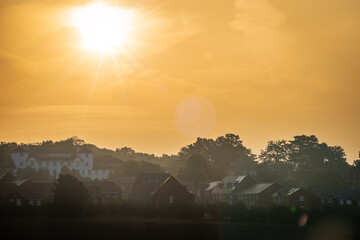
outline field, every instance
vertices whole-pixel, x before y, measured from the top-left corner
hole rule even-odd
[[[139,219],[108,217],[96,217],[98,218],[64,219],[28,218],[6,219],[0,219],[0,238],[3,239],[169,239],[173,240],[188,239],[226,240],[239,239],[328,239],[359,239],[360,235],[359,229],[352,226],[352,224],[343,219],[325,219],[316,223],[311,226],[300,227],[295,224],[244,223],[230,222],[194,221],[187,220],[145,219]]]

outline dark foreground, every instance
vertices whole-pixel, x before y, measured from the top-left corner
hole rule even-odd
[[[355,226],[343,219],[324,219],[315,223],[310,226],[300,227],[294,224],[248,223],[174,220],[163,220],[129,219],[110,217],[103,217],[101,218],[64,219],[28,218],[8,219],[0,219],[0,239],[110,239],[167,239],[171,240],[184,239],[228,240],[233,239],[324,239],[340,239],[344,240],[349,239],[360,239],[359,227]]]

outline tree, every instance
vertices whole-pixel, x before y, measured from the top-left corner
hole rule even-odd
[[[179,171],[179,178],[185,181],[194,183],[196,187],[200,181],[209,180],[211,177],[211,171],[209,167],[209,165],[207,161],[204,157],[199,154],[195,154],[189,158],[185,167]]]
[[[60,175],[65,175],[70,173],[71,172],[69,168],[70,167],[68,167],[65,165],[64,165],[61,170],[60,173]]]
[[[339,146],[329,146],[325,143],[320,143],[315,135],[308,136],[304,135],[299,136],[294,136],[294,139],[289,141],[284,140],[268,142],[266,149],[261,151],[259,158],[262,164],[266,166],[269,169],[278,170],[289,170],[313,172],[314,171],[333,170],[337,171],[348,167],[345,156],[344,150]]]
[[[360,160],[355,160],[353,164],[354,167],[359,168],[360,168]]]
[[[162,173],[163,171],[160,166],[160,165],[150,163],[142,161],[125,161],[120,168],[115,171],[115,175],[134,176],[138,174],[139,173]]]
[[[180,159],[182,159],[184,163],[192,156],[196,154],[202,155],[207,161],[212,171],[214,179],[219,179],[230,173],[234,173],[234,171],[247,170],[254,168],[256,166],[255,157],[251,150],[246,148],[242,143],[239,136],[234,134],[227,134],[224,136],[219,136],[216,140],[203,138],[198,138],[196,142],[187,146],[182,148],[178,154]]]
[[[0,169],[13,168],[14,168],[14,165],[12,160],[11,159],[11,152],[17,148],[18,146],[17,144],[13,142],[9,143],[1,142],[0,145]]]
[[[59,178],[55,181],[53,190],[54,194],[54,200],[53,204],[55,208],[57,213],[62,215],[69,216],[77,215],[81,214],[89,197],[90,197],[87,190],[84,186],[82,182],[69,173],[64,175],[59,175]]]
[[[354,161],[352,166],[356,168],[360,168],[360,150],[359,152],[359,159],[355,160]]]

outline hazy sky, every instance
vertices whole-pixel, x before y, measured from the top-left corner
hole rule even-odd
[[[0,141],[36,142],[48,139],[57,140],[76,135],[88,142],[111,148],[129,146],[138,151],[153,153],[176,153],[181,147],[194,141],[198,137],[215,137],[230,132],[239,134],[245,146],[258,153],[269,140],[288,139],[300,134],[313,134],[330,145],[340,145],[345,149],[350,163],[355,159],[360,148],[360,0],[303,0],[299,1],[279,0],[178,0],[108,1],[109,6],[116,5],[134,12],[130,41],[123,45],[121,51],[104,54],[83,49],[79,45],[80,39],[78,30],[71,25],[69,15],[74,9],[92,2],[83,0],[72,1],[52,0],[0,0]]]

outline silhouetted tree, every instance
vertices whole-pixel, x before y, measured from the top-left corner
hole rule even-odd
[[[65,165],[61,168],[60,175],[65,175],[70,173],[71,172],[69,168]]]
[[[138,173],[159,173],[163,172],[162,167],[161,169],[160,165],[150,163],[141,161],[126,161],[128,162],[124,162],[120,168],[116,170],[114,174],[112,175],[136,176]]]
[[[189,158],[185,167],[179,171],[179,178],[187,182],[191,182],[197,187],[198,183],[201,181],[207,180],[211,179],[211,171],[209,167],[209,164],[205,158],[199,154],[195,154]]]
[[[280,140],[278,141],[269,141],[267,146],[265,150],[261,150],[261,152],[259,156],[260,161],[266,165],[279,169],[281,165],[287,165],[287,167],[291,169],[292,168],[289,163],[290,151],[290,144],[285,140]]]
[[[186,162],[192,155],[199,154],[203,156],[208,162],[209,166],[212,170],[214,178],[218,179],[230,173],[240,169],[245,170],[256,167],[255,156],[251,151],[251,150],[244,147],[241,140],[239,136],[234,134],[227,134],[224,136],[219,136],[216,140],[203,138],[198,138],[196,142],[187,146],[182,148],[179,153],[179,158]]]
[[[68,216],[72,216],[81,214],[89,197],[88,191],[87,191],[82,182],[77,179],[77,178],[70,174],[66,174],[64,175],[60,175],[54,184],[53,193],[54,191],[54,200],[53,205],[56,212],[61,215]]]
[[[12,142],[10,143],[1,142],[0,145],[0,169],[7,168],[14,168],[14,165],[11,159],[11,152],[17,148],[18,146],[17,144]]]

